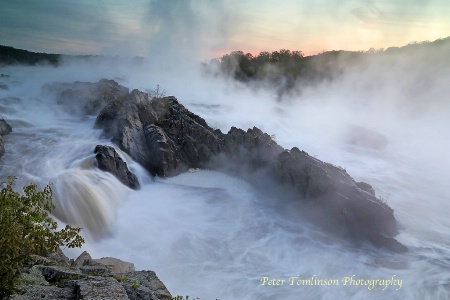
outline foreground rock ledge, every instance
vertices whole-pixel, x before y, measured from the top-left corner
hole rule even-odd
[[[233,127],[225,134],[208,126],[204,119],[186,109],[175,97],[156,98],[150,99],[147,93],[135,90],[125,94],[126,88],[121,88],[109,81],[110,91],[105,85],[105,81],[99,81],[97,91],[92,83],[90,87],[96,91],[89,101],[100,102],[96,97],[110,99],[101,110],[96,120],[95,127],[102,129],[106,137],[155,176],[165,177],[179,174],[191,168],[207,168],[238,176],[263,189],[268,186],[278,187],[281,192],[276,197],[291,198],[305,206],[300,206],[299,217],[308,217],[309,213],[305,213],[307,207],[313,207],[317,222],[327,223],[329,228],[359,240],[367,240],[378,247],[382,247],[398,252],[405,252],[407,248],[393,238],[397,233],[397,222],[390,207],[375,196],[373,189],[369,184],[354,181],[344,169],[321,161],[294,147],[289,150],[282,148],[267,134],[255,127],[246,131]],[[113,90],[121,90],[117,97],[112,97]]]
[[[31,300],[38,299],[91,300],[165,300],[173,298],[165,286],[158,278],[153,271],[135,271],[133,264],[113,258],[92,259],[88,252],[84,252],[74,261],[70,261],[61,251],[57,254],[49,257],[33,256],[33,262],[22,271],[22,283],[19,287],[19,293],[10,297],[9,300]]]

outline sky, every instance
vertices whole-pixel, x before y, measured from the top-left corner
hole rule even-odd
[[[199,59],[210,59],[235,50],[257,54],[261,51],[272,51],[281,49],[300,50],[307,56],[330,50],[343,50],[362,51],[406,45],[411,42],[431,41],[450,36],[450,1],[444,0],[245,0],[94,0],[0,0],[0,44],[33,51],[70,54],[97,54],[131,56],[147,56],[163,54],[179,54]]]

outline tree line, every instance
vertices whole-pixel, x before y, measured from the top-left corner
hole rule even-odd
[[[332,79],[342,74],[345,69],[364,64],[368,59],[377,58],[385,58],[424,53],[433,53],[437,49],[441,52],[446,49],[450,49],[450,37],[430,42],[412,42],[402,47],[392,47],[385,49],[376,49],[372,48],[366,51],[329,51],[310,56],[306,56],[299,50],[294,51],[283,49],[271,52],[263,51],[256,55],[239,51],[233,51],[220,57],[203,63],[203,69],[206,73],[217,77],[224,76],[232,78],[241,82],[256,84],[260,83],[266,86],[275,86],[281,94],[299,86],[309,85]]]
[[[264,51],[257,55],[253,55],[242,51],[234,51],[219,58],[213,59],[203,64],[204,71],[215,76],[227,76],[242,82],[262,82],[275,85],[285,91],[292,89],[298,82],[309,83],[318,82],[323,80],[332,79],[335,75],[340,73],[343,66],[342,62],[345,61],[346,66],[357,64],[365,53],[360,52],[340,51],[332,51],[326,52],[313,56],[305,56],[302,51],[293,51],[285,49],[270,52]]]
[[[58,66],[60,62],[61,56],[60,54],[37,53],[8,46],[4,46],[0,45],[0,65],[28,65],[49,64],[54,66]]]

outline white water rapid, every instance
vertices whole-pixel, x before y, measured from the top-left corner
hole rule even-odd
[[[60,67],[4,67],[0,73],[10,75],[1,79],[9,88],[0,92],[0,114],[13,126],[13,133],[4,137],[6,151],[0,162],[0,176],[17,175],[19,186],[33,182],[42,186],[52,183],[57,209],[54,215],[61,220],[83,227],[87,242],[82,249],[64,250],[71,258],[86,250],[94,257],[112,256],[134,263],[137,269],[153,269],[173,295],[181,294],[203,299],[448,299],[450,292],[450,204],[448,173],[450,167],[449,82],[448,66],[442,66],[439,75],[424,88],[414,90],[422,68],[413,69],[407,77],[397,77],[403,69],[394,69],[387,79],[381,81],[370,74],[349,74],[336,81],[305,90],[302,94],[280,102],[268,91],[253,91],[235,83],[206,79],[190,73],[177,76],[140,69],[130,72],[125,68],[71,62]],[[93,150],[97,144],[113,144],[101,137],[101,132],[93,129],[95,118],[70,115],[41,89],[44,84],[57,81],[96,81],[104,77],[113,79],[130,88],[149,89],[161,84],[191,111],[203,117],[211,126],[226,131],[233,125],[244,129],[255,126],[272,135],[280,145],[286,148],[297,146],[320,159],[343,167],[358,181],[365,181],[373,185],[378,195],[392,207],[401,226],[398,239],[411,250],[405,254],[397,254],[365,245],[356,246],[351,242],[337,238],[296,217],[295,206],[289,206],[280,199],[271,199],[242,180],[208,170],[196,170],[168,179],[151,179],[142,168],[122,153],[143,187],[137,191],[130,190],[111,175],[95,168]],[[364,141],[355,144],[354,128],[362,128],[385,137],[387,142],[376,147]],[[278,286],[267,285],[270,279],[279,279]],[[310,280],[310,285],[296,285],[299,280]],[[327,280],[331,286],[317,285],[318,280]]]

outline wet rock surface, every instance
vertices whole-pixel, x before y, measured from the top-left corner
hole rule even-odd
[[[117,178],[125,185],[133,189],[139,189],[140,185],[138,180],[136,176],[129,170],[127,164],[119,155],[113,147],[101,145],[97,145],[94,150],[95,156],[99,169],[108,172],[112,174]]]
[[[408,249],[392,238],[397,234],[397,223],[392,210],[387,204],[375,197],[373,189],[369,184],[355,182],[345,170],[321,161],[294,147],[290,150],[283,149],[267,134],[255,127],[246,131],[233,127],[225,134],[208,126],[205,120],[186,109],[175,97],[154,98],[150,99],[147,94],[134,89],[130,94],[109,103],[101,110],[96,120],[95,127],[103,130],[105,136],[109,138],[122,150],[147,169],[152,175],[164,177],[177,175],[191,168],[208,168],[236,175],[257,185],[265,185],[255,180],[255,174],[262,174],[271,180],[271,184],[281,186],[298,201],[309,203],[320,209],[322,214],[344,230],[346,234],[357,239],[365,239],[380,247],[384,247],[401,253]]]
[[[65,110],[69,113],[77,115],[96,115],[104,106],[113,101],[124,97],[129,93],[129,89],[112,80],[103,79],[96,83],[85,82],[63,83],[54,83],[45,85],[43,89],[46,93],[53,95],[57,104],[63,106]]]
[[[0,119],[0,135],[4,135],[9,134],[12,130],[11,126],[3,119]]]

